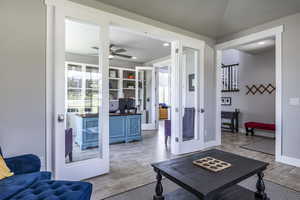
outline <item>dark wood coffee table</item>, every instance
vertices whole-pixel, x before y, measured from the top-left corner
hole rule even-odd
[[[157,181],[155,194],[153,198],[155,200],[197,200],[201,199],[206,200],[269,200],[265,191],[265,187],[263,179],[263,171],[267,168],[268,163],[255,160],[218,150],[210,150],[189,156],[171,160],[153,164],[152,166],[157,174]],[[223,171],[217,172],[212,172],[197,166],[192,163],[195,160],[209,156],[232,164],[232,167],[228,168]],[[256,174],[258,175],[258,180],[256,186],[258,192],[253,192],[236,184]],[[181,188],[173,192],[163,195],[162,176],[163,176],[182,187]]]

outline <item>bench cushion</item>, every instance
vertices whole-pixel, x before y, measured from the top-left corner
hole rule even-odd
[[[275,124],[260,123],[258,122],[247,122],[246,124],[245,122],[245,127],[248,128],[254,128],[266,130],[270,130],[275,131]]]

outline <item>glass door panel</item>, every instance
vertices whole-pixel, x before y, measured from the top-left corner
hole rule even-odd
[[[67,64],[66,65],[66,72],[65,74],[67,82],[67,93],[65,101],[66,109],[65,147],[65,162],[68,163],[76,162],[93,158],[101,157],[101,147],[102,141],[100,139],[101,132],[99,128],[99,107],[101,104],[101,99],[99,94],[100,72],[98,59],[94,59],[99,57],[97,44],[99,44],[100,38],[100,28],[99,26],[77,21],[79,20],[65,19],[65,26],[66,29],[65,36],[66,43],[65,50]],[[75,59],[76,56],[76,63],[72,63]]]
[[[188,47],[183,47],[182,58],[183,58],[182,75],[182,132],[182,141],[187,141],[195,139],[198,132],[197,128],[198,124],[198,112],[196,112],[198,109],[198,100],[197,96],[198,90],[198,82],[197,75],[199,64],[198,66],[199,51]]]

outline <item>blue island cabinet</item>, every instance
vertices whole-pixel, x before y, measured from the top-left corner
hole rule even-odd
[[[75,119],[76,120],[73,126],[75,135],[76,135],[75,140],[78,145],[79,145],[81,150],[85,150],[89,148],[94,148],[98,147],[98,141],[99,136],[98,131],[99,130],[98,123],[98,117],[82,117],[81,115],[77,115]]]
[[[141,115],[137,114],[121,115],[114,114],[109,117],[109,142],[110,144],[140,140],[142,139],[141,130]],[[99,128],[98,123],[98,117],[95,115],[76,115],[76,126],[75,130],[76,138],[76,142],[80,147],[82,151],[89,148],[93,148],[98,146],[98,132]]]
[[[141,115],[128,115],[126,121],[127,128],[127,132],[125,142],[128,142],[136,140],[140,140],[142,139],[141,134]]]
[[[125,141],[126,133],[126,117],[122,116],[111,116],[109,119],[109,143],[111,144],[116,143],[123,142]]]
[[[137,114],[138,115],[124,115],[110,116],[110,135],[109,140],[110,138],[110,144],[122,142],[128,142],[142,139],[141,132],[141,115]]]

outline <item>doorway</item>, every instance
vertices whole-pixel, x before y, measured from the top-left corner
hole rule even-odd
[[[158,122],[159,88],[159,72],[157,67],[153,63],[157,60],[171,55],[171,43],[160,37],[154,37],[148,34],[145,34],[138,31],[117,25],[110,25],[110,42],[111,50],[109,70],[110,109],[110,143],[111,151],[118,153],[124,153],[137,159],[137,163],[141,156],[135,155],[136,151],[132,151],[123,149],[130,145],[133,148],[140,145],[140,150],[147,156],[149,152],[155,155],[167,155],[163,143],[163,134],[161,127]],[[137,127],[137,136],[128,138],[129,130],[131,126]],[[121,109],[124,100],[132,102],[130,106],[126,105],[126,109],[123,113]],[[127,121],[129,116],[132,119],[131,122]],[[155,158],[149,158],[149,160],[155,160]]]
[[[224,43],[216,46],[217,52],[217,70],[217,88],[216,103],[217,101],[216,109],[217,113],[216,114],[217,140],[220,145],[222,141],[221,136],[221,123],[222,125],[221,117],[221,113],[222,109],[221,104],[227,101],[230,102],[230,98],[222,98],[221,92],[224,87],[224,80],[227,81],[227,77],[226,73],[233,75],[231,80],[233,80],[232,88],[224,88],[227,89],[238,90],[237,86],[235,82],[235,71],[224,70],[221,66],[222,66],[222,60],[223,54],[225,50],[237,48],[245,45],[253,43],[259,45],[263,45],[266,43],[263,41],[274,37],[275,53],[275,83],[273,87],[276,88],[275,97],[276,106],[275,107],[275,135],[276,139],[275,146],[275,157],[276,161],[280,161],[282,155],[281,136],[282,132],[281,130],[282,124],[281,120],[282,116],[281,105],[281,58],[282,54],[281,45],[281,35],[283,31],[283,26],[275,27],[275,28],[264,31],[246,36],[241,38]],[[256,92],[262,93],[267,91],[263,90],[259,91],[260,86],[258,86]],[[254,87],[252,87],[248,85],[248,90],[253,91],[250,89]],[[239,109],[234,111],[239,112]],[[244,85],[240,87],[247,87]],[[220,75],[223,74],[223,76]]]

